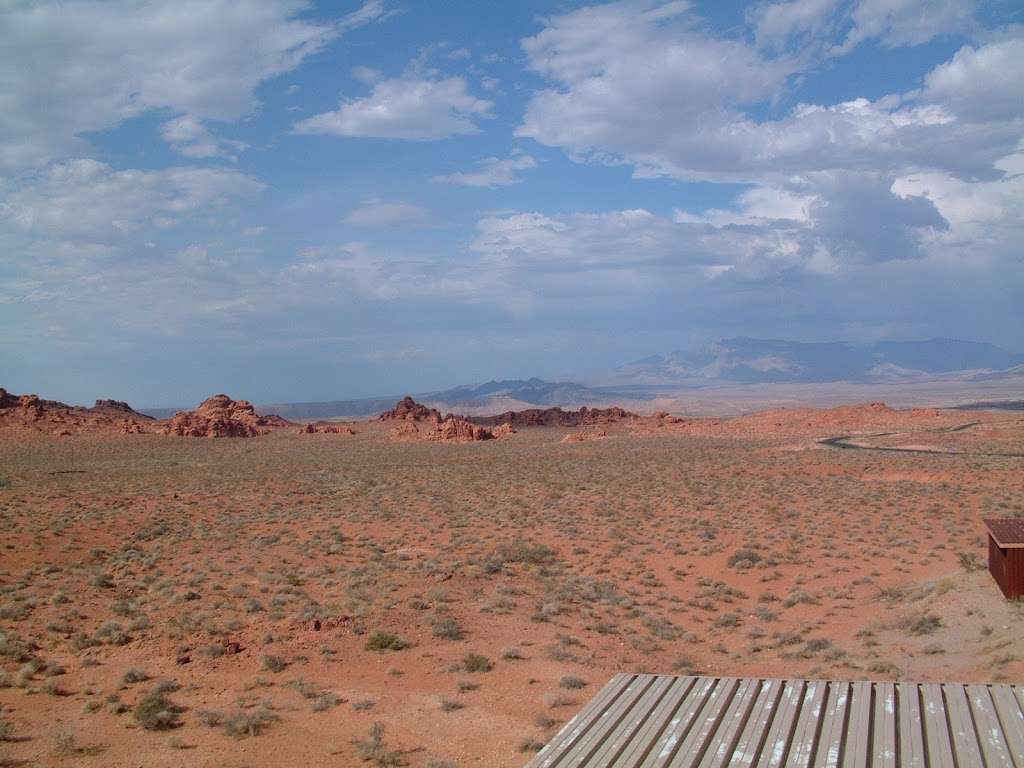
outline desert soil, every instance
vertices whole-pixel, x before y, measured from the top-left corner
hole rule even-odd
[[[0,766],[37,766],[520,766],[617,671],[920,681],[1024,681],[1024,607],[1005,601],[985,569],[984,517],[1024,516],[1024,459],[986,454],[1024,452],[1024,417],[1008,413],[893,412],[867,407],[862,413],[792,412],[644,427],[608,425],[606,439],[562,442],[570,428],[525,428],[503,439],[474,443],[394,442],[384,422],[352,423],[355,434],[297,434],[295,428],[247,439],[203,439],[151,434],[0,435]],[[857,432],[863,445],[934,447],[959,454],[830,449],[816,439]]]

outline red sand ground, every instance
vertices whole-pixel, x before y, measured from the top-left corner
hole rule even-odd
[[[379,765],[391,756],[410,766],[519,766],[614,673],[623,670],[865,679],[1024,680],[1024,610],[1004,601],[986,571],[982,517],[1024,515],[1024,459],[995,453],[1024,453],[1024,417],[1005,413],[907,412],[871,405],[827,411],[787,410],[727,420],[632,419],[601,426],[607,439],[561,444],[576,428],[527,426],[502,439],[470,443],[392,442],[389,421],[353,424],[355,434],[298,434],[294,426],[256,438],[214,440],[90,430],[64,437],[0,427],[0,765],[173,766],[363,765],[358,745],[376,721],[384,726]],[[175,711],[167,729],[136,707],[163,681],[174,681],[165,696]],[[904,453],[822,447],[818,438],[850,434],[863,446],[930,446],[945,453]],[[367,650],[377,631],[400,637],[397,650]],[[487,671],[466,670],[467,653],[485,656]],[[234,736],[211,714],[253,728]]]

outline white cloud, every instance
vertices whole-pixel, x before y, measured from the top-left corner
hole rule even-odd
[[[360,8],[342,17],[338,24],[338,28],[342,31],[352,30],[369,24],[382,22],[400,13],[398,9],[389,9],[383,0],[366,0]]]
[[[293,132],[301,134],[319,134],[350,137],[414,140],[433,140],[478,133],[477,119],[490,117],[493,102],[477,98],[470,93],[466,79],[460,76],[445,77],[433,72],[420,72],[417,66],[412,66],[399,77],[375,81],[369,96],[343,101],[337,110],[322,113],[296,123]]]
[[[346,223],[358,226],[374,228],[383,227],[424,227],[429,225],[429,217],[427,211],[422,207],[399,201],[388,201],[377,199],[371,199],[363,202],[358,206],[347,213],[343,219]]]
[[[484,217],[477,224],[477,233],[470,248],[489,259],[533,265],[541,268],[574,269],[589,266],[645,262],[680,256],[676,227],[669,221],[642,209],[563,215],[549,215],[537,212],[519,213]]]
[[[470,172],[458,172],[451,174],[436,176],[432,179],[437,182],[450,183],[473,187],[493,187],[514,185],[524,181],[518,172],[535,168],[537,164],[533,157],[520,151],[516,151],[508,158],[489,157],[479,162],[479,170]]]
[[[852,28],[841,46],[837,46],[836,53],[846,53],[868,38],[876,38],[889,47],[913,46],[922,44],[939,35],[970,32],[974,25],[976,0],[859,0],[851,12]]]
[[[828,27],[840,5],[840,0],[790,0],[786,2],[764,3],[751,7],[746,14],[748,22],[754,27],[755,37],[759,45],[777,49],[781,49],[792,43],[794,38],[801,38],[805,44],[821,35]]]
[[[237,160],[237,154],[248,147],[244,142],[222,139],[212,134],[201,120],[191,115],[183,115],[161,124],[161,136],[178,154],[195,159],[204,159],[213,157],[226,156]]]
[[[927,99],[945,104],[956,114],[967,119],[984,121],[997,120],[1020,120],[1024,115],[1024,35],[988,43],[979,47],[963,46],[950,61],[940,65],[926,75],[924,95]]]
[[[1014,44],[1002,42],[1000,50],[962,51],[955,69],[936,69],[924,98],[905,100],[893,97],[872,101],[860,98],[832,105],[800,104],[779,119],[759,121],[747,114],[750,106],[776,96],[796,66],[785,57],[767,58],[740,41],[716,39],[686,23],[685,11],[671,6],[654,18],[636,12],[636,3],[618,3],[582,9],[547,21],[545,30],[522,42],[532,67],[558,84],[533,94],[517,134],[564,150],[578,162],[630,163],[638,177],[667,176],[691,180],[761,183],[819,171],[862,171],[885,172],[935,167],[966,176],[991,175],[992,163],[1014,146],[1021,132],[1011,124],[978,129],[959,121],[948,105],[958,105],[955,99],[941,99],[943,82],[958,80],[963,70],[989,69],[1012,55]],[[1001,79],[987,78],[1003,110],[1011,109],[1022,78],[1012,79],[1015,66],[1007,62],[1008,73]]]
[[[116,171],[106,164],[93,160],[77,160],[51,166],[46,171],[20,181],[0,200],[0,222],[8,229],[43,238],[79,237],[84,238],[114,238],[147,226],[173,226],[179,218],[262,190],[265,186],[255,178],[230,169],[185,167],[151,171],[130,170]]]
[[[379,2],[372,2],[337,23],[304,20],[300,15],[309,7],[304,0],[251,0],[242,5],[226,0],[153,0],[149,2],[84,0],[72,3],[8,3],[0,7],[0,132],[0,169],[17,170],[41,166],[52,160],[82,152],[81,132],[106,130],[150,110],[167,109],[199,119],[235,120],[258,107],[253,91],[261,82],[296,68],[308,55],[320,50],[341,31],[387,16]]]

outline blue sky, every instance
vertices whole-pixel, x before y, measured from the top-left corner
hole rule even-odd
[[[802,2],[347,2],[180,0],[38,3],[13,0],[0,10],[0,386],[80,403],[109,395],[141,405],[190,404],[217,390],[259,402],[332,399],[428,390],[496,377],[584,378],[636,358],[738,334],[812,341],[957,337],[1024,349],[1024,9],[1010,0],[806,0]]]

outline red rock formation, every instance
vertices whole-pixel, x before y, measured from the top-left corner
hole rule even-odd
[[[510,423],[504,422],[492,430],[492,433],[495,438],[501,438],[516,433],[516,431]]]
[[[411,396],[406,396],[396,404],[395,408],[379,415],[378,420],[385,421],[403,420],[410,421],[426,421],[440,424],[443,420],[441,414],[438,410],[429,408],[416,402]]]
[[[577,411],[566,411],[558,407],[545,409],[530,409],[519,411],[508,411],[495,416],[471,417],[472,422],[488,426],[492,426],[507,423],[515,427],[538,426],[566,426],[571,427],[610,424],[637,419],[638,416],[619,407],[611,407],[604,409],[595,409],[584,407]]]
[[[250,437],[268,434],[273,428],[293,425],[279,416],[261,416],[256,413],[254,406],[247,401],[236,401],[221,393],[209,398],[193,411],[179,412],[163,426],[161,431],[165,434],[194,437]]]
[[[318,421],[319,422],[308,423],[299,428],[298,434],[334,434],[355,435],[356,433],[352,428],[344,424],[340,424],[332,422]]]
[[[494,435],[490,431],[483,427],[461,418],[449,416],[425,435],[426,440],[441,441],[472,442],[493,439]]]
[[[93,408],[78,407],[55,401],[43,400],[35,395],[15,396],[0,387],[0,429],[28,430],[61,435],[68,435],[83,431],[106,431],[139,433],[152,431],[153,419],[135,411],[125,403],[117,401],[98,400]]]

